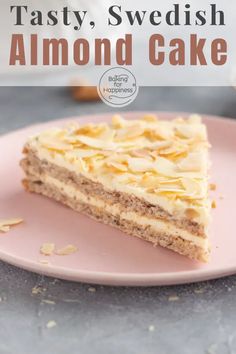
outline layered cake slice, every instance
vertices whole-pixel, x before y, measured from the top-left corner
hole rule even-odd
[[[177,118],[171,121],[165,120],[159,120],[156,116],[149,114],[137,120],[126,120],[120,116],[116,115],[109,124],[105,123],[80,125],[76,124],[70,125],[62,129],[53,128],[28,139],[24,148],[25,157],[20,163],[26,174],[24,186],[29,191],[45,195],[62,203],[97,220],[120,229],[126,233],[167,248],[196,260],[207,261],[209,254],[208,228],[210,211],[210,203],[208,199],[208,151],[209,147],[206,128],[198,115],[191,116],[187,119]]]

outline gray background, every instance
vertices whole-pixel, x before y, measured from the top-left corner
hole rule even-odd
[[[80,353],[84,354],[97,353],[118,354],[122,353],[195,354],[236,354],[236,276],[202,283],[179,286],[166,287],[138,288],[93,286],[57,280],[21,270],[0,262],[0,354],[63,353],[67,354]],[[102,103],[87,104],[74,102],[66,88],[2,88],[0,90],[0,134],[35,122],[55,119],[61,117],[109,111],[113,110]],[[213,114],[232,117],[236,117],[236,92],[231,88],[212,88],[142,88],[135,101],[124,110],[149,110],[186,111]],[[56,323],[55,328],[47,329],[47,322],[53,319]],[[38,289],[37,294],[31,294],[34,287]],[[175,296],[175,301],[170,301],[172,296]]]

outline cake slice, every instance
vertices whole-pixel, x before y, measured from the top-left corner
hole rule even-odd
[[[210,203],[208,199],[208,151],[209,147],[206,128],[198,115],[192,115],[188,119],[178,118],[171,121],[165,120],[159,120],[156,116],[149,114],[137,120],[126,120],[117,114],[109,124],[105,123],[80,125],[75,123],[64,128],[53,128],[28,139],[24,148],[25,157],[20,163],[26,174],[24,182],[26,190],[44,195],[62,203],[97,220],[120,229],[126,233],[167,248],[196,260],[204,262],[208,260],[209,253],[208,228],[210,216]]]

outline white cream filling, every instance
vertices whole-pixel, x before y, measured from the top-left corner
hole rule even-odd
[[[106,212],[111,214],[115,216],[118,215],[125,220],[135,222],[135,223],[143,226],[147,226],[151,225],[154,230],[161,232],[166,233],[171,236],[171,235],[179,237],[185,240],[190,241],[196,245],[202,248],[208,248],[208,240],[196,236],[185,230],[176,227],[168,222],[163,221],[142,216],[134,212],[125,212],[120,209],[119,205],[115,204],[113,205],[107,204],[103,201],[90,196],[87,196],[79,191],[74,187],[58,180],[50,176],[43,176],[45,177],[40,176],[40,180],[45,183],[47,183],[57,188],[62,192],[70,198],[74,198],[79,201],[102,209]]]
[[[62,156],[58,155],[53,156],[49,153],[47,149],[39,148],[36,141],[32,139],[31,144],[37,155],[40,160],[44,159],[60,167],[64,167],[68,170],[78,174],[78,173],[91,180],[95,182],[98,182],[106,186],[106,189],[110,191],[117,191],[122,192],[129,193],[141,198],[154,205],[158,205],[169,213],[178,217],[184,217],[185,210],[190,207],[186,202],[182,201],[171,201],[166,198],[159,196],[154,195],[147,193],[141,188],[133,187],[128,185],[124,185],[116,182],[115,180],[111,181],[112,180],[107,181],[105,176],[95,176],[85,171],[81,171],[81,166],[76,163],[72,164],[65,160]],[[203,225],[207,225],[209,221],[209,207],[200,207],[199,205],[196,209],[199,215],[195,220],[197,222]]]

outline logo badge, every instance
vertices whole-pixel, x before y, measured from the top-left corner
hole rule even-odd
[[[99,82],[97,89],[99,95],[103,102],[110,106],[115,107],[123,107],[129,104],[134,101],[137,96],[138,92],[138,88],[135,77],[131,71],[122,67],[114,67],[104,72]]]

